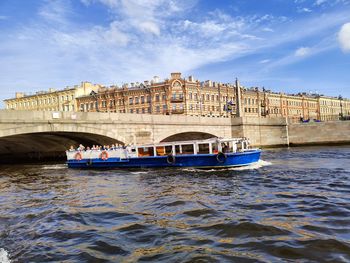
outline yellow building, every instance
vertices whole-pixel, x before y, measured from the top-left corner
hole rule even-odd
[[[350,116],[350,101],[347,99],[342,98],[341,96],[337,97],[333,97],[321,96],[318,98],[319,110],[321,116],[321,120],[327,121],[331,120],[335,120],[340,119],[337,117],[341,117]]]
[[[32,110],[55,111],[77,111],[77,102],[76,98],[82,96],[90,94],[93,91],[97,92],[98,88],[100,88],[100,85],[92,84],[89,82],[83,82],[79,85],[76,85],[72,87],[68,87],[62,90],[56,90],[51,88],[47,91],[41,91],[37,92],[33,95],[27,95],[20,92],[16,92],[15,98],[9,99],[4,100],[5,106],[6,109],[17,110]]]

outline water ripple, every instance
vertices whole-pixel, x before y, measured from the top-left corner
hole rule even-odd
[[[350,156],[350,147],[312,147],[264,150],[263,160],[251,167],[216,170],[184,169],[156,169],[92,171],[86,170],[68,170],[64,164],[3,166],[0,170],[0,262],[204,262],[350,262]]]

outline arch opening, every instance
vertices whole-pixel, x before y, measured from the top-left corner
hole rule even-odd
[[[88,133],[66,132],[43,132],[39,133],[32,133],[9,136],[0,138],[0,163],[12,163],[27,162],[25,163],[48,161],[64,161],[66,158],[65,151],[72,145],[77,148],[80,143],[86,146],[99,145],[124,144],[124,142],[105,136]]]
[[[166,142],[179,141],[198,140],[210,139],[211,138],[217,137],[218,136],[209,133],[199,132],[183,132],[185,133],[180,133],[169,136],[163,139],[161,142]]]

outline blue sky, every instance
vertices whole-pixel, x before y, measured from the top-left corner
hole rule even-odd
[[[244,86],[263,86],[268,89],[290,93],[315,91],[324,94],[335,96],[341,94],[350,99],[350,0],[165,0],[0,0],[0,99],[14,97],[15,90],[29,93],[50,88],[62,88],[86,81],[108,85],[148,80],[156,75],[165,78],[172,72],[182,72],[185,76],[193,75],[200,80],[211,80],[223,82],[233,82],[237,76]]]

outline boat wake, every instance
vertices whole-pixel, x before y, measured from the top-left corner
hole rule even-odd
[[[238,171],[245,170],[252,170],[261,168],[267,166],[272,165],[272,163],[267,161],[262,160],[260,159],[259,161],[250,165],[246,166],[238,167],[232,167],[227,169],[230,170],[234,170]]]
[[[1,248],[0,249],[0,263],[11,263],[11,262],[9,258],[8,252],[5,249]]]
[[[253,170],[261,168],[267,166],[272,165],[272,163],[267,161],[265,161],[260,159],[259,161],[250,165],[244,166],[236,167],[220,168],[219,170],[241,171],[248,170]],[[218,171],[218,169],[209,169],[191,168],[183,168],[182,170],[191,172],[199,172],[197,171],[204,172],[209,172]]]
[[[144,171],[139,171],[135,172],[131,172],[131,174],[136,175],[144,174],[148,174],[150,172]]]
[[[57,170],[66,169],[67,167],[67,165],[65,164],[57,164],[55,165],[45,165],[40,169],[45,170]]]

